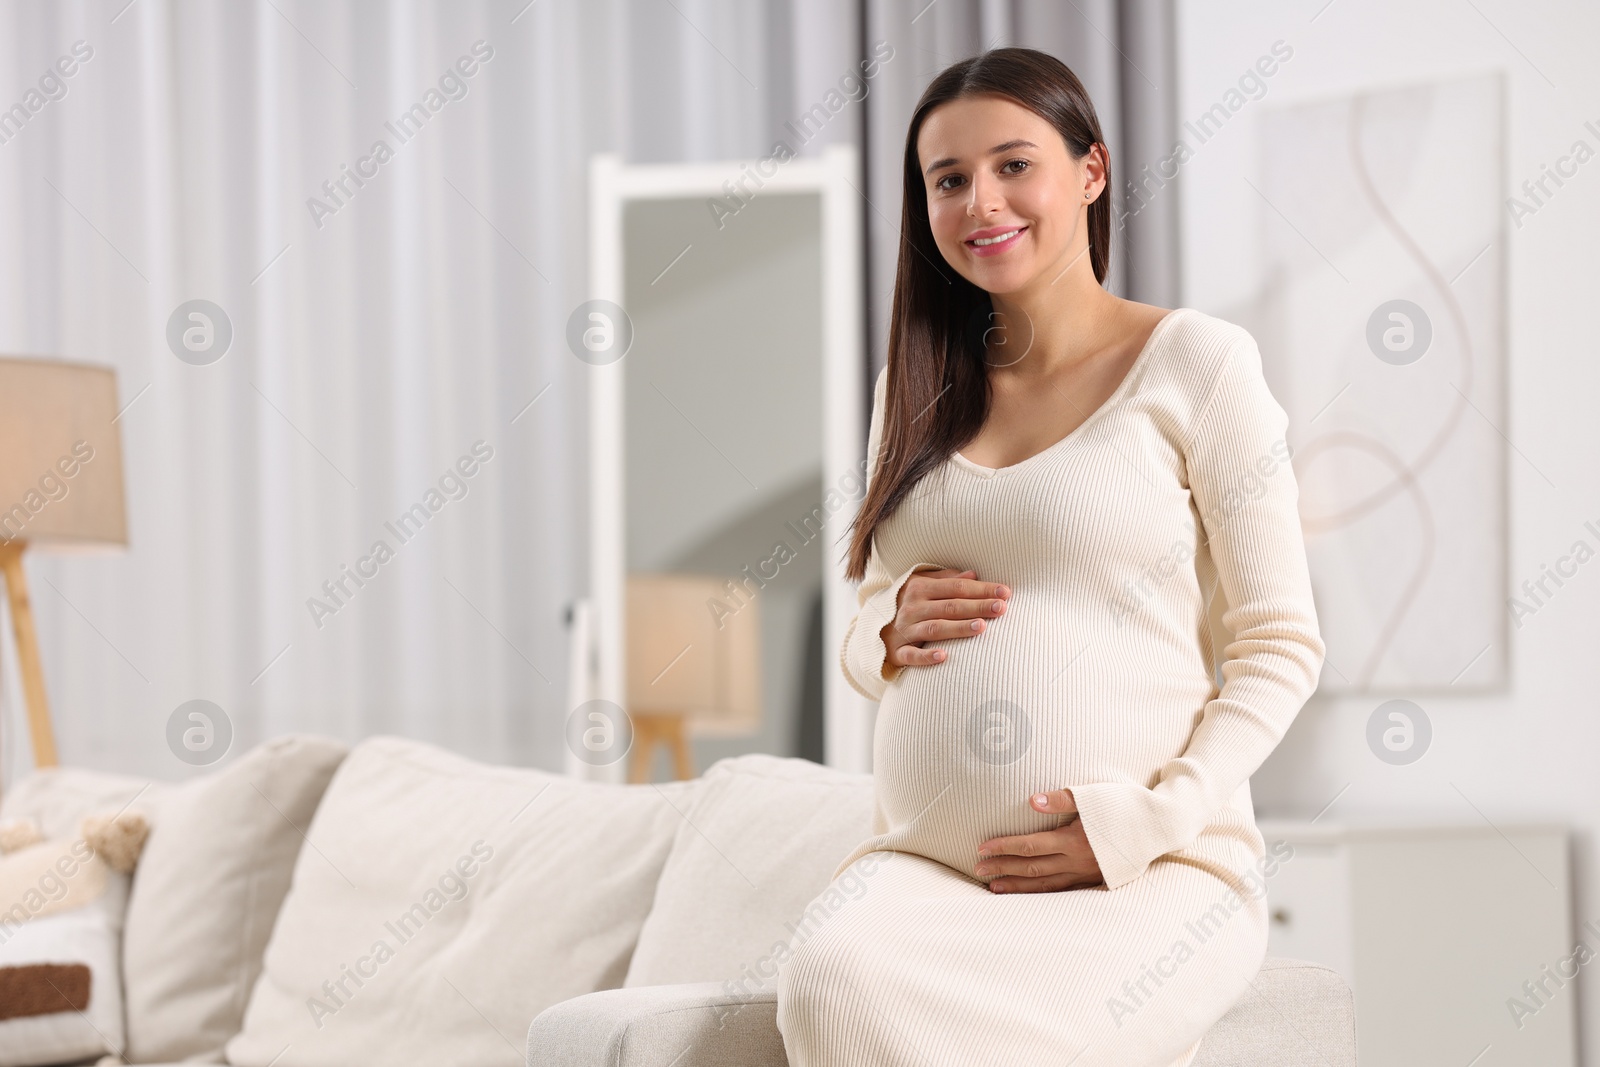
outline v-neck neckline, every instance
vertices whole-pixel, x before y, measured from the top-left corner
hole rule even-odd
[[[1111,395],[1073,430],[1046,448],[1016,463],[998,468],[989,468],[970,461],[958,451],[953,451],[949,459],[959,467],[986,478],[1007,474],[1023,469],[1062,449],[1081,435],[1092,423],[1119,403],[1140,369],[1154,349],[1169,323],[1180,313],[1189,309],[1181,307],[1171,310],[1156,323],[1141,350]]]

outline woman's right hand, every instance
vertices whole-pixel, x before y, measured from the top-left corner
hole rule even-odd
[[[894,667],[937,664],[946,658],[946,650],[921,648],[923,642],[975,636],[986,629],[986,619],[1002,615],[1011,590],[1002,584],[977,581],[974,570],[945,569],[919,571],[906,580],[898,595],[896,617],[880,631],[887,650],[886,663]]]

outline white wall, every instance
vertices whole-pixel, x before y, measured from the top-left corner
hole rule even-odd
[[[1185,164],[1176,187],[1159,194],[1181,196],[1183,303],[1224,317],[1255,302],[1264,283],[1257,221],[1255,122],[1264,107],[1499,69],[1508,82],[1504,184],[1510,196],[1582,140],[1600,150],[1600,136],[1583,125],[1600,117],[1592,44],[1600,38],[1600,11],[1594,5],[1414,2],[1398,5],[1362,0],[1220,4],[1178,0],[1179,118],[1195,117],[1215,102],[1279,38],[1293,47],[1293,58],[1279,65],[1262,98],[1248,102]],[[1593,764],[1600,745],[1595,649],[1600,643],[1600,564],[1583,565],[1534,617],[1508,624],[1510,680],[1506,693],[1477,697],[1439,694],[1416,698],[1430,717],[1435,735],[1425,757],[1398,767],[1376,759],[1365,738],[1367,718],[1386,695],[1347,699],[1312,698],[1278,751],[1253,781],[1259,814],[1312,815],[1337,796],[1329,818],[1508,823],[1551,820],[1573,830],[1575,937],[1585,920],[1600,919],[1600,888],[1594,871],[1594,832],[1600,821],[1600,781]],[[1502,432],[1507,440],[1507,598],[1580,539],[1600,547],[1583,523],[1600,517],[1594,411],[1600,386],[1589,306],[1598,279],[1592,239],[1600,229],[1600,163],[1589,162],[1521,226],[1506,215],[1502,254],[1507,272],[1508,405]],[[1580,1035],[1600,1033],[1600,985],[1584,974],[1557,995],[1579,998]],[[1600,1044],[1590,1039],[1584,1064],[1600,1066]],[[1456,1062],[1446,1034],[1440,1037],[1440,1062]],[[1524,862],[1507,846],[1506,863]]]

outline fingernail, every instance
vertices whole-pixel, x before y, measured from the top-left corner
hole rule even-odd
[[[976,873],[982,876],[986,876],[992,873],[991,868],[984,866],[980,866],[976,868]]]
[[[998,587],[998,595],[1002,597],[1009,597],[1010,593],[1009,587],[1002,585]]]
[[[1038,794],[1033,797],[1035,803],[1041,806],[1048,806],[1049,798],[1044,794]]]
[[[970,628],[974,631],[980,631],[982,627],[982,623],[981,620],[973,620],[970,625]]]
[[[1005,609],[1005,605],[1003,601],[997,600],[992,603],[992,610],[997,614],[1003,613]]]
[[[982,849],[977,853],[981,860],[991,857],[993,854],[990,850]]]

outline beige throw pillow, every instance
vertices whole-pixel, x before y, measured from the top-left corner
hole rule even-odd
[[[127,1019],[127,1058],[132,1062],[165,1062],[189,1059],[220,1061],[223,1044],[239,1030],[271,931],[315,811],[329,780],[349,750],[341,742],[319,736],[294,735],[268,740],[207,775],[169,788],[161,801],[132,884],[125,923],[123,957]]]
[[[753,993],[768,987],[809,904],[827,888],[835,868],[857,844],[872,835],[872,776],[841,772],[806,760],[747,754],[720,761],[707,770],[693,806],[678,833],[626,978],[626,986],[718,981],[728,983],[727,991]],[[849,885],[870,882],[867,873]]]
[[[384,736],[364,741],[353,750],[327,790],[301,854],[240,1033],[226,1045],[227,1060],[241,1067],[341,1067],[385,1063],[426,1064],[430,1067],[522,1067],[527,1027],[544,1008],[575,996],[620,985],[661,869],[696,783],[627,786],[589,783],[533,770],[485,765],[419,742]]]

